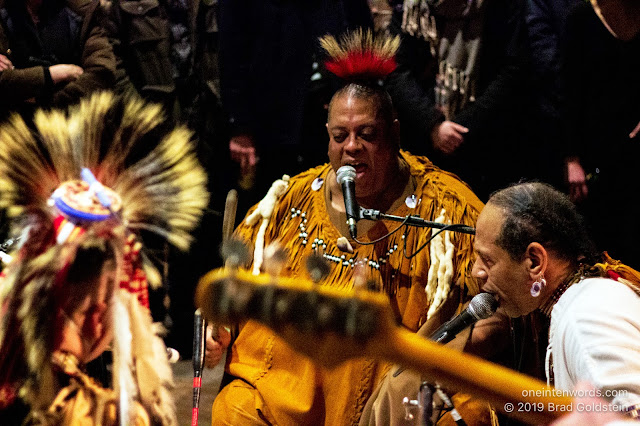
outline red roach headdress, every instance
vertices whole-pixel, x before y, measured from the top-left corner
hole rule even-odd
[[[325,36],[320,39],[321,46],[327,53],[329,58],[325,63],[326,69],[342,79],[349,82],[368,83],[376,83],[390,74],[397,66],[395,56],[400,44],[400,40],[398,36],[392,38],[388,37],[374,37],[371,31],[359,29],[343,36],[339,41],[334,37],[330,35]]]

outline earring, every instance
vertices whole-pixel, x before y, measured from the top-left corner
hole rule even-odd
[[[542,290],[546,285],[546,281],[544,277],[542,275],[539,279],[532,284],[530,291],[532,297],[538,297],[540,294]]]

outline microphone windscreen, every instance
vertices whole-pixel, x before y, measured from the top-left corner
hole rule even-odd
[[[468,307],[468,311],[477,319],[484,319],[488,318],[494,314],[498,307],[498,302],[492,294],[488,293],[479,293],[471,300]]]
[[[355,180],[356,175],[356,171],[354,167],[350,166],[342,166],[337,170],[336,175],[337,182],[341,185],[342,185],[345,180],[348,179]]]

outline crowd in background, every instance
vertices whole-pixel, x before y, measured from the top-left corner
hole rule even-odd
[[[163,103],[170,123],[187,123],[194,132],[200,160],[209,172],[210,205],[189,254],[176,254],[159,243],[155,250],[159,262],[168,264],[165,291],[157,295],[155,315],[164,318],[171,331],[167,342],[187,355],[191,349],[191,335],[181,331],[192,327],[193,288],[201,275],[220,263],[218,252],[225,196],[232,187],[239,190],[238,218],[263,197],[273,180],[327,162],[327,104],[338,84],[324,69],[318,38],[326,34],[340,35],[353,28],[368,27],[381,34],[402,36],[397,69],[386,82],[401,124],[402,148],[430,158],[435,164],[460,176],[484,202],[492,191],[522,179],[543,180],[568,193],[588,219],[597,243],[610,251],[610,255],[636,268],[640,267],[634,212],[628,203],[640,189],[634,166],[639,149],[640,93],[640,40],[620,41],[607,32],[588,2],[577,0],[476,0],[468,1],[332,0],[99,0],[0,0],[0,115],[4,120],[14,111],[28,117],[35,107],[67,107],[93,91],[109,89]]]

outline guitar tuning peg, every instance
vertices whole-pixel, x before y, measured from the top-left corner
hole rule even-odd
[[[286,250],[277,242],[272,242],[265,247],[264,252],[264,259],[263,266],[266,273],[270,275],[275,277],[280,276],[281,272],[284,267],[286,263],[288,258]]]
[[[358,290],[365,289],[369,291],[377,292],[380,288],[380,284],[375,280],[369,276],[368,271],[366,264],[363,260],[358,260],[354,266],[353,281],[353,285],[354,289]]]
[[[372,279],[368,279],[366,282],[366,287],[368,291],[377,292],[379,292],[381,288],[380,283]]]
[[[354,289],[358,290],[366,288],[367,277],[367,273],[364,261],[361,259],[356,261],[354,265],[353,280],[353,285]]]
[[[330,272],[330,268],[325,258],[318,254],[312,254],[307,257],[306,262],[306,267],[308,272],[311,279],[314,283],[318,283],[328,276]]]
[[[222,243],[220,250],[220,253],[226,267],[235,268],[249,263],[250,259],[249,251],[247,245],[242,241],[235,239],[230,239]]]
[[[323,303],[318,306],[316,314],[316,321],[320,329],[326,329],[332,324],[335,319],[336,314],[335,309],[333,305],[329,303]]]
[[[287,323],[289,320],[290,311],[292,307],[291,299],[285,294],[281,294],[274,297],[273,306],[272,325],[281,325]]]
[[[378,318],[376,314],[376,310],[369,304],[356,297],[348,298],[344,311],[342,331],[346,336],[355,338],[359,340],[365,340],[374,334],[378,323]]]
[[[402,403],[405,410],[405,415],[404,419],[407,420],[413,420],[415,415],[411,412],[417,407],[419,407],[419,401],[415,400],[411,400],[407,397],[404,397]]]

